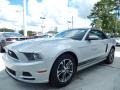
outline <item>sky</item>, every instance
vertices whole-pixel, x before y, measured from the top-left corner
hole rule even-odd
[[[72,16],[73,18],[73,28],[79,28],[90,27],[90,22],[91,22],[87,17],[90,13],[91,10],[96,2],[100,1],[98,0],[25,0],[27,1],[26,6],[26,18],[27,24],[26,29],[38,32],[42,31],[41,25],[42,26],[44,26],[44,32],[46,32],[50,30],[52,30],[57,27],[58,31],[66,30],[67,29],[72,27],[72,24],[67,21],[72,22]],[[0,0],[0,28],[7,28],[11,29],[20,30],[23,28],[23,0]],[[40,17],[44,17],[46,19],[41,19]]]

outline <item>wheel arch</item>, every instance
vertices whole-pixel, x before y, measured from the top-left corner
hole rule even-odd
[[[57,57],[56,59],[62,55],[67,54],[68,54],[74,57],[75,59],[76,65],[78,65],[78,58],[76,54],[71,51],[68,51],[64,52]]]
[[[68,54],[72,55],[75,59],[76,65],[78,65],[78,58],[76,54],[74,52],[70,51],[67,51],[63,52],[56,57],[54,61],[50,70],[49,78],[50,80],[51,71],[55,62],[57,59],[58,58],[62,55],[67,54]]]
[[[111,49],[113,48],[115,51],[115,46],[112,46]]]
[[[108,45],[107,55],[108,53],[109,55],[110,50],[113,49],[115,50],[115,46],[113,45],[108,46],[110,45]]]

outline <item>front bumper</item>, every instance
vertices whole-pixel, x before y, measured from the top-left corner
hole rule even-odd
[[[120,46],[120,42],[116,42],[116,46]]]
[[[5,62],[6,70],[8,74],[17,80],[24,81],[22,82],[35,83],[44,83],[48,82],[49,78],[49,72],[50,72],[47,66],[44,61],[34,62],[27,63],[15,62],[10,58],[9,58],[7,54],[6,53],[3,57],[3,58]]]

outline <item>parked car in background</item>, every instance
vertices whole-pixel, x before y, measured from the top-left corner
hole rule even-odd
[[[70,83],[76,72],[90,66],[103,61],[107,64],[112,64],[114,60],[115,44],[115,40],[111,38],[109,39],[102,31],[94,29],[90,29],[82,28],[80,29],[73,29],[65,31],[59,33],[54,37],[50,38],[46,38],[32,39],[9,45],[5,47],[6,52],[3,58],[5,62],[6,70],[10,76],[11,76],[16,79],[24,82],[33,83],[39,83],[48,82],[53,86],[57,87],[61,87],[65,86]]]
[[[52,36],[46,35],[33,35],[35,36],[30,36],[29,39],[33,39],[40,38],[50,38]]]
[[[116,46],[120,46],[120,37],[115,37],[117,38],[114,38],[116,42]]]
[[[13,43],[17,41],[25,40],[28,39],[21,34],[16,32],[0,32],[0,52],[3,51],[3,47],[9,44]]]

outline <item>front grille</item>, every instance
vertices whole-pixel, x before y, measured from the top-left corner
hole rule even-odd
[[[23,76],[33,76],[28,72],[23,72]]]
[[[18,59],[18,58],[14,52],[10,50],[8,50],[8,55],[16,59]]]
[[[9,72],[13,75],[16,76],[16,72],[14,70],[10,69],[7,67],[6,68],[8,71]]]

